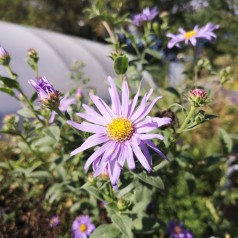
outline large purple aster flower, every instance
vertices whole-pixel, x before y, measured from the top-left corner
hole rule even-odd
[[[69,107],[70,105],[75,104],[77,103],[77,99],[73,97],[70,97],[69,99],[69,95],[67,92],[63,98],[62,98],[60,102],[59,109],[61,112],[65,112]],[[50,116],[49,123],[52,123],[54,120],[57,113],[54,111],[53,110]]]
[[[151,102],[147,103],[153,91],[153,89],[146,93],[137,107],[140,88],[140,86],[134,98],[130,102],[129,97],[129,90],[127,81],[123,79],[121,102],[115,84],[111,77],[107,77],[110,85],[109,92],[111,97],[112,109],[100,98],[94,95],[90,94],[90,97],[98,110],[98,113],[92,108],[84,104],[85,113],[77,113],[78,116],[85,119],[90,122],[83,122],[79,124],[73,121],[68,121],[69,124],[79,130],[95,134],[87,139],[81,146],[73,151],[71,155],[77,154],[91,147],[102,144],[88,159],[84,168],[87,169],[93,163],[94,176],[98,176],[106,170],[107,168],[112,185],[116,186],[123,166],[126,160],[129,169],[134,169],[135,167],[134,154],[145,169],[149,172],[152,170],[152,161],[147,145],[161,156],[166,159],[166,157],[155,145],[152,141],[152,139],[156,139],[163,140],[163,136],[159,134],[145,134],[156,129],[161,126],[171,122],[170,118],[151,117],[147,115],[161,96],[157,97]]]
[[[72,230],[74,234],[74,238],[87,238],[92,232],[95,228],[95,225],[91,223],[91,218],[87,215],[82,215],[78,217],[73,221],[72,228]]]
[[[213,37],[216,38],[216,35],[212,32],[220,27],[218,26],[220,25],[215,25],[211,23],[209,23],[207,24],[201,28],[200,27],[199,29],[197,24],[192,31],[190,31],[186,32],[183,28],[179,28],[178,31],[181,33],[176,35],[169,33],[165,36],[172,38],[171,39],[168,44],[168,48],[171,48],[175,46],[178,47],[180,47],[179,43],[181,42],[185,42],[185,44],[189,44],[190,43],[194,46],[195,46],[197,42],[197,38],[201,38],[209,40],[212,40]]]
[[[150,10],[149,7],[147,7],[142,10],[142,13],[136,14],[133,19],[133,23],[137,26],[140,26],[143,22],[152,21],[158,14],[158,12],[157,7],[155,7]]]
[[[193,236],[188,230],[184,229],[183,224],[184,223],[180,223],[171,221],[169,223],[169,229],[171,237],[172,238],[194,238]]]
[[[36,83],[34,80],[28,80],[28,83],[32,86],[33,86],[37,93],[39,98],[42,103],[48,106],[54,107],[58,107],[60,102],[59,97],[60,97],[59,92],[54,89],[54,88],[49,82],[46,77],[41,77],[36,79]]]

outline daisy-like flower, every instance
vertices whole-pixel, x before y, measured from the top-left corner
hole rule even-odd
[[[149,7],[147,7],[142,10],[142,13],[136,14],[133,19],[133,23],[137,26],[139,26],[144,22],[152,21],[158,14],[158,12],[157,7],[155,7],[150,10]]]
[[[77,103],[77,99],[73,97],[70,97],[69,99],[69,95],[67,92],[64,97],[60,100],[59,110],[63,113],[68,109],[70,105],[75,104]],[[54,111],[53,110],[50,116],[49,123],[52,123],[54,120],[57,113]]]
[[[52,109],[53,108],[58,108],[58,107],[60,103],[60,95],[59,91],[56,91],[52,85],[49,82],[46,77],[41,77],[36,79],[36,83],[34,80],[28,80],[28,83],[32,86],[33,86],[37,93],[41,103]]]
[[[59,216],[56,215],[52,217],[49,222],[49,226],[52,228],[53,228],[59,225],[60,221]]]
[[[170,221],[169,224],[169,229],[171,237],[172,238],[194,238],[193,236],[188,230],[184,229],[183,223],[181,223]]]
[[[152,170],[152,160],[147,145],[161,156],[166,159],[166,157],[156,146],[151,140],[156,139],[163,140],[163,136],[159,134],[145,134],[156,129],[161,126],[171,122],[171,118],[167,118],[151,117],[147,115],[161,96],[157,97],[149,103],[147,103],[154,89],[152,89],[143,97],[139,105],[136,108],[140,91],[141,84],[134,98],[130,102],[129,97],[129,90],[127,81],[124,78],[122,86],[122,95],[120,100],[118,92],[114,82],[111,77],[107,77],[110,85],[109,92],[111,97],[112,109],[100,98],[90,93],[90,97],[98,110],[98,113],[92,108],[84,104],[85,113],[78,113],[76,114],[90,122],[83,122],[80,124],[73,121],[68,121],[68,124],[76,128],[76,129],[94,134],[87,139],[81,146],[73,151],[71,155],[77,154],[91,147],[103,144],[88,159],[84,167],[87,170],[92,163],[95,177],[101,174],[107,169],[112,185],[116,188],[119,177],[123,166],[126,160],[129,169],[135,169],[135,164],[134,155],[136,156],[143,167],[149,172]]]
[[[78,217],[73,221],[72,228],[72,230],[74,234],[74,238],[87,238],[92,232],[95,228],[95,225],[91,223],[91,218],[87,215],[82,215]]]
[[[213,39],[211,38],[216,38],[216,35],[212,32],[220,27],[218,26],[220,25],[215,25],[211,23],[207,23],[206,25],[200,28],[196,25],[193,30],[189,31],[186,32],[183,28],[179,28],[178,31],[181,33],[176,35],[169,33],[165,36],[172,38],[171,39],[168,44],[168,48],[171,48],[175,46],[178,47],[180,47],[179,43],[181,42],[185,42],[185,44],[189,44],[190,43],[194,46],[196,45],[198,37],[199,38],[201,38],[206,39],[210,41]]]

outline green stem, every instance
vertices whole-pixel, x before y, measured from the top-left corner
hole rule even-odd
[[[109,25],[106,21],[102,21],[103,26],[104,26],[108,33],[111,39],[112,43],[112,44],[116,44],[116,42],[117,42],[114,34],[111,29]]]
[[[183,131],[193,115],[195,113],[196,107],[193,106],[192,105],[189,113],[181,126],[177,132],[177,134],[179,134]]]
[[[44,123],[37,113],[36,114],[35,109],[32,104],[29,100],[28,98],[22,90],[20,87],[19,89],[17,89],[21,94],[27,103],[32,112],[35,116],[41,123],[43,126],[44,124]],[[6,65],[5,67],[8,73],[12,79],[16,79],[16,77],[12,71],[9,65]],[[15,98],[19,100],[19,98],[15,96]]]
[[[197,49],[195,45],[194,48],[194,53],[193,51],[194,55],[194,85],[196,89],[197,86],[198,76],[197,61]]]

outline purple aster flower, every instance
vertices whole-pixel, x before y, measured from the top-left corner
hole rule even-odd
[[[28,80],[28,83],[33,86],[37,93],[39,98],[40,98],[40,102],[51,108],[58,108],[58,107],[60,103],[60,95],[58,90],[57,92],[54,88],[45,77],[39,77],[41,78],[37,78],[36,82],[32,80]]]
[[[184,223],[180,223],[171,221],[169,223],[169,230],[171,237],[172,238],[194,238],[193,236],[188,230],[184,229],[183,224]]]
[[[74,104],[78,103],[77,102],[76,98],[70,97],[72,98],[68,98],[69,94],[67,92],[64,97],[61,99],[59,107],[59,110],[64,113],[69,107],[70,105]],[[49,121],[49,123],[52,123],[54,121],[56,114],[56,112],[54,111],[52,111]]]
[[[159,134],[146,134],[146,133],[154,130],[163,125],[170,123],[172,119],[165,117],[166,118],[152,117],[148,116],[150,111],[161,96],[157,97],[151,102],[147,103],[153,91],[153,89],[146,93],[137,107],[141,84],[134,98],[130,102],[129,97],[129,90],[127,81],[124,78],[122,85],[122,96],[120,101],[118,92],[114,82],[111,77],[107,77],[110,85],[109,92],[111,98],[112,108],[109,107],[102,99],[90,93],[90,97],[98,110],[98,113],[92,108],[83,104],[83,108],[85,109],[85,113],[78,113],[76,114],[90,122],[83,122],[80,124],[73,121],[68,121],[68,124],[76,128],[76,129],[94,134],[87,139],[80,147],[71,152],[71,156],[77,154],[91,147],[101,144],[104,144],[94,152],[88,159],[84,167],[86,170],[93,163],[94,176],[97,176],[104,172],[107,167],[112,186],[116,187],[123,166],[126,160],[129,169],[135,169],[135,164],[134,155],[136,156],[144,168],[149,172],[152,170],[152,160],[147,146],[151,148],[161,156],[166,159],[166,157],[156,146],[152,141],[152,139],[156,139],[163,140],[163,136]]]
[[[9,64],[10,60],[11,59],[9,54],[6,49],[4,49],[0,44],[0,63],[1,65],[5,65],[5,66]]]
[[[53,228],[59,225],[60,221],[59,217],[60,216],[56,215],[52,217],[49,222],[49,226],[52,228]]]
[[[186,32],[183,28],[179,28],[178,31],[181,33],[176,35],[169,33],[165,36],[172,38],[171,39],[168,44],[168,48],[171,48],[175,46],[178,47],[180,47],[179,42],[185,42],[185,44],[189,44],[190,43],[194,46],[195,46],[197,42],[197,38],[201,38],[206,39],[211,41],[213,37],[216,38],[216,35],[212,32],[220,27],[218,26],[220,25],[215,25],[211,23],[207,23],[206,25],[199,29],[197,24],[192,31],[190,31]]]
[[[91,218],[87,215],[82,215],[78,217],[73,221],[72,228],[72,230],[74,234],[74,238],[85,238],[89,236],[95,228],[95,225],[91,223]]]
[[[149,7],[147,7],[142,10],[142,13],[136,14],[133,19],[133,23],[137,26],[139,26],[144,22],[152,21],[158,14],[158,12],[157,7],[155,7],[150,10]]]

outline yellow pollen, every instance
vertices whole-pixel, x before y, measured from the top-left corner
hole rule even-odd
[[[133,123],[127,119],[125,118],[115,118],[117,119],[113,119],[107,126],[107,131],[110,138],[118,142],[123,142],[130,139],[134,131]]]
[[[85,224],[81,224],[79,227],[79,231],[84,232],[87,230],[87,225]]]
[[[197,34],[197,31],[193,30],[191,31],[189,31],[184,34],[185,39],[188,39],[192,37]]]

